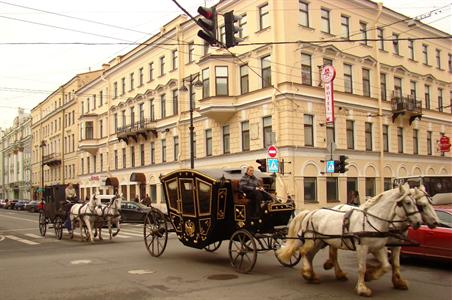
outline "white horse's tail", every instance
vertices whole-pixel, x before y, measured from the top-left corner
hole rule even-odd
[[[305,217],[310,211],[308,210],[304,210],[296,215],[289,224],[288,231],[287,239],[285,243],[281,248],[277,250],[277,254],[278,258],[284,262],[289,263],[291,258],[296,251],[303,245],[300,239],[298,239],[298,233],[302,226],[303,221]]]

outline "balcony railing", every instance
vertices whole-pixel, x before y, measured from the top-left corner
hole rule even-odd
[[[61,164],[61,155],[58,153],[51,153],[53,154],[44,155],[43,157],[43,161],[42,163],[51,166],[49,165],[54,165]]]
[[[155,121],[150,119],[143,119],[132,124],[123,126],[117,128],[116,132],[119,139],[125,141],[127,144],[129,137],[134,139],[136,143],[140,135],[145,139],[147,139],[150,133],[156,135],[156,128]]]
[[[409,117],[410,124],[417,118],[421,119],[422,115],[422,103],[420,100],[416,100],[412,95],[405,96],[405,97],[393,92],[391,100],[391,106],[393,115],[392,117],[393,123],[397,117],[401,115],[405,115]]]

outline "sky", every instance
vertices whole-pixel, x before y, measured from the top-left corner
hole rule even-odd
[[[126,1],[86,0],[71,1],[51,0],[0,0],[0,127],[4,129],[12,126],[18,107],[24,108],[27,113],[60,86],[68,81],[76,74],[98,69],[117,55],[125,54],[134,47],[119,44],[107,45],[83,45],[69,44],[74,42],[89,43],[142,42],[159,31],[160,27],[183,12],[170,0],[130,0]],[[383,0],[383,4],[391,9],[410,17],[418,16],[437,8],[451,4],[450,0]],[[447,33],[452,33],[452,4],[439,12],[423,19],[422,21]],[[198,5],[211,6],[219,0],[178,0],[179,3],[195,16]],[[65,45],[43,44],[41,43],[70,43]],[[298,1],[296,0],[280,0],[284,1]],[[83,20],[98,22],[88,22]]]

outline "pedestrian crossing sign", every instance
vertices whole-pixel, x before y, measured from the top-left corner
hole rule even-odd
[[[335,164],[334,160],[328,160],[326,166],[326,173],[334,173],[335,169]]]
[[[267,168],[268,172],[273,173],[277,173],[279,170],[279,163],[278,159],[274,158],[268,158],[267,161]]]

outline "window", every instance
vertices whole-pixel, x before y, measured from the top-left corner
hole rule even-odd
[[[249,125],[249,121],[245,121],[241,123],[241,129],[242,147],[242,151],[249,151],[250,149],[250,138]]]
[[[315,118],[311,115],[305,114],[304,117],[304,135],[305,143],[304,141],[305,146],[314,146],[314,134],[313,129],[314,131],[313,122],[314,124],[313,118]]]
[[[381,28],[377,28],[377,33],[378,45],[378,49],[383,50],[385,50],[384,45],[384,30]]]
[[[343,16],[342,14],[341,19],[341,37],[347,39],[349,39],[350,35],[349,26],[349,17],[347,16]]]
[[[114,84],[113,90],[114,88],[114,92],[113,95],[114,93],[114,98],[115,100],[118,96],[118,86],[117,82],[114,82],[113,86]]]
[[[172,53],[172,70],[176,70],[177,68],[177,64],[178,52],[177,50],[173,50]]]
[[[410,83],[410,95],[414,101],[415,99],[416,101],[416,82],[411,80]]]
[[[332,59],[324,58],[323,59],[323,66],[332,65],[333,65],[333,61]]]
[[[432,155],[432,133],[431,131],[427,131],[427,155]]]
[[[151,64],[150,62],[148,66],[149,70],[149,81],[155,80],[154,79],[154,71],[153,62],[151,62]]]
[[[402,79],[397,77],[394,77],[394,97],[401,99],[402,97]]]
[[[373,137],[372,134],[372,123],[368,122],[365,122],[365,137],[366,151],[372,151],[373,147],[372,142]]]
[[[174,137],[173,138],[173,143],[174,147],[173,151],[174,155],[174,161],[178,161],[179,153],[179,138],[180,137],[176,136]]]
[[[151,157],[151,164],[155,164],[155,143],[153,142],[152,141],[150,147],[151,151],[150,155]]]
[[[352,120],[347,120],[346,123],[346,127],[347,145],[347,149],[354,149],[354,121]]]
[[[299,1],[299,3],[300,25],[302,25],[308,27],[309,27],[309,4],[305,2],[301,1]]]
[[[247,16],[248,15],[244,14],[242,16],[241,14],[241,19],[239,21],[239,36],[240,38],[244,38],[248,36],[247,25]]]
[[[336,177],[327,177],[326,184],[327,198],[327,202],[337,202],[338,200],[338,178]]]
[[[261,30],[266,28],[270,26],[269,9],[268,4],[264,4],[263,6],[259,7],[259,29]]]
[[[143,68],[142,66],[139,70],[139,86],[142,86],[144,83],[144,73]]]
[[[389,126],[387,125],[383,125],[383,151],[385,152],[389,152]]]
[[[216,66],[215,69],[215,77],[216,75],[215,81],[216,95],[219,96],[227,96],[228,94],[228,67],[226,66]]]
[[[188,45],[188,63],[190,63],[194,61],[194,42],[190,42]]]
[[[249,69],[247,64],[240,66],[240,82],[241,94],[245,94],[245,93],[249,92]]]
[[[317,201],[316,184],[317,182],[316,177],[304,177],[304,202],[307,203],[312,203]]]
[[[301,60],[302,84],[308,85],[312,85],[312,72],[311,55],[301,53]]]
[[[262,81],[262,88],[268,87],[271,86],[271,60],[270,56],[266,56],[262,58],[261,59],[261,65],[262,75],[261,73]]]
[[[145,146],[144,144],[140,144],[140,165],[143,166],[145,165]]]
[[[151,121],[155,121],[155,108],[154,99],[151,99],[150,102],[150,117]]]
[[[415,58],[414,45],[414,41],[412,40],[408,40],[409,59],[414,60]]]
[[[366,197],[371,197],[375,196],[376,192],[376,182],[375,177],[366,177],[365,180],[365,189]]]
[[[144,112],[145,114],[144,109],[144,103],[140,103],[139,106],[139,116],[140,128],[143,128],[144,126],[144,121],[145,119]]]
[[[452,72],[452,54],[448,54],[448,68],[449,72]]]
[[[368,69],[362,69],[362,76],[363,92],[363,96],[369,97],[371,96],[370,83],[370,70]]]
[[[161,56],[163,57],[160,57],[160,76],[163,76],[165,73],[165,56]]]
[[[166,162],[166,139],[162,139],[161,142],[162,158],[162,162]]]
[[[392,179],[387,177],[385,177],[384,180],[384,191],[386,191],[392,189]]]
[[[422,44],[422,49],[423,59],[423,63],[427,65],[428,65],[428,46],[426,44]]]
[[[398,127],[397,130],[398,149],[398,153],[403,153],[403,129],[402,127]]]
[[[393,33],[392,36],[393,52],[394,54],[399,55],[399,35],[395,33]]]
[[[367,23],[363,22],[360,22],[360,32],[362,41],[360,43],[364,45],[368,45],[367,34]]]
[[[91,121],[87,122],[85,122],[85,139],[93,139],[94,137],[94,133],[93,122]]]
[[[439,112],[443,112],[444,109],[443,104],[443,90],[442,88],[438,88],[438,110]]]
[[[413,154],[419,154],[418,147],[418,131],[417,129],[413,129]]]
[[[122,150],[122,168],[126,168],[126,150],[124,147]]]
[[[93,110],[97,109],[96,108],[96,96],[94,93],[93,98]]]
[[[206,98],[210,96],[209,87],[209,69],[207,68],[202,70],[202,81],[203,87],[202,91],[203,95],[203,98]]]
[[[225,26],[220,26],[219,29],[219,41],[223,43],[227,42],[226,41],[226,37]]]
[[[329,10],[322,8],[321,11],[321,31],[326,33],[330,33],[330,14]]]
[[[135,147],[133,146],[132,145],[130,149],[131,155],[131,167],[135,167]]]
[[[163,93],[160,97],[161,113],[161,118],[165,118],[166,116],[166,95],[164,94]]]
[[[435,49],[435,51],[436,65],[438,69],[441,69],[441,51],[439,49]]]
[[[84,160],[85,159],[81,158],[81,174],[84,174]]]
[[[103,120],[99,120],[99,138],[103,138]]]
[[[81,105],[81,115],[84,115],[84,103],[82,100]]]
[[[172,91],[173,107],[173,115],[177,115],[178,113],[179,108],[178,101],[178,90],[176,89]]]
[[[344,64],[344,91],[347,93],[353,93],[352,72],[352,65],[346,64]]]
[[[213,145],[212,144],[212,129],[207,129],[206,131],[205,129],[206,145],[206,156],[212,156],[212,149]]]
[[[230,130],[229,125],[225,125],[224,127],[223,125],[223,153],[225,154],[230,153]]]
[[[425,107],[426,109],[430,109],[430,87],[429,85],[425,85],[424,87],[425,95],[424,94],[425,98]]]
[[[132,127],[135,123],[135,118],[134,107],[131,107],[130,110],[130,124]]]
[[[380,73],[380,91],[381,95],[380,95],[382,100],[386,101],[387,99],[387,89],[386,78],[386,74],[382,73]]]
[[[124,76],[121,80],[121,95],[124,95],[126,90],[126,80]]]
[[[268,116],[263,118],[263,147],[266,148],[273,144],[272,137],[272,117],[270,116]]]
[[[134,73],[131,73],[130,76],[130,91],[134,89]]]
[[[327,143],[327,147],[331,145],[331,144],[335,142],[335,127],[333,126],[327,126],[326,129]]]

